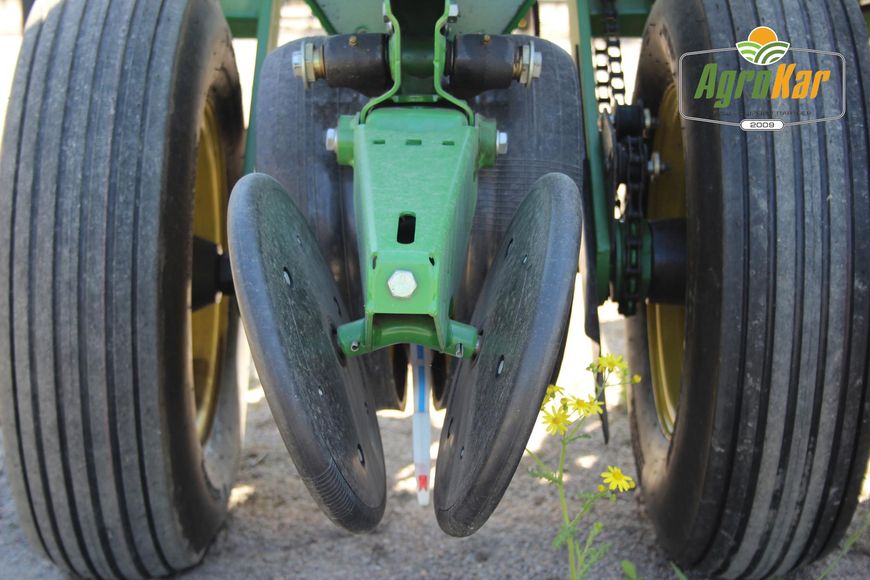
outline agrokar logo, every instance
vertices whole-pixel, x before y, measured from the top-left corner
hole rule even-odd
[[[758,26],[749,35],[748,40],[740,42],[736,44],[738,50],[741,56],[749,62],[753,64],[766,66],[774,64],[783,58],[787,52],[790,46],[789,42],[779,41],[776,31],[766,26]]]
[[[776,131],[785,127],[840,119],[845,115],[846,79],[845,57],[837,52],[795,47],[780,38],[772,27],[761,25],[749,32],[748,39],[728,48],[716,48],[685,53],[679,59],[679,113],[686,120],[739,127],[747,131]]]

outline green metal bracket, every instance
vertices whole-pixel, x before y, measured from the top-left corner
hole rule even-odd
[[[326,32],[330,35],[337,34],[338,32],[332,23],[315,0],[304,0],[311,10],[313,15],[317,18]]]
[[[603,15],[601,0],[569,0],[570,29],[580,76],[585,136],[591,186],[596,256],[595,269],[599,304],[603,303],[610,294],[609,286],[617,242],[614,227],[614,200],[607,190],[605,182],[605,161],[602,147],[596,91],[592,39],[603,32]],[[653,0],[617,0],[617,8],[621,33],[626,36],[641,36]]]
[[[536,0],[525,0],[519,8],[504,31],[505,34],[508,34],[519,27],[520,22],[525,18],[535,3]]]
[[[234,37],[239,38],[257,38],[257,47],[251,106],[250,110],[249,127],[254,127],[256,118],[256,98],[262,65],[267,55],[277,44],[277,39],[280,20],[280,9],[283,0],[221,0],[222,9]],[[249,173],[253,171],[255,158],[255,132],[249,130],[247,134],[244,168],[244,173]]]
[[[392,30],[388,43],[389,66],[394,82],[391,88],[385,93],[368,101],[360,113],[360,122],[365,123],[370,112],[375,108],[389,102],[410,104],[435,103],[441,100],[445,101],[464,112],[470,125],[474,123],[474,113],[466,102],[451,95],[441,86],[446,64],[447,52],[447,38],[444,32],[448,21],[451,0],[444,0],[445,8],[440,18],[436,21],[433,32],[433,37],[425,40],[431,47],[434,41],[431,70],[432,76],[426,79],[426,94],[417,94],[413,85],[409,91],[403,89],[403,67],[412,67],[420,62],[419,51],[403,47],[401,25],[393,12],[390,0],[384,0],[384,17],[389,23]],[[429,54],[423,49],[424,56]]]
[[[642,37],[645,24],[654,0],[617,0],[618,21],[621,37]],[[590,0],[589,11],[592,35],[598,37],[603,35],[605,29],[602,4],[602,0]]]
[[[346,356],[355,356],[400,343],[416,343],[454,356],[468,358],[474,356],[478,340],[477,328],[450,319],[449,315],[464,266],[477,195],[477,170],[495,165],[497,153],[497,134],[495,122],[473,114],[467,103],[450,95],[441,85],[447,54],[447,34],[452,2],[448,0],[429,37],[418,24],[408,43],[403,43],[402,25],[392,10],[390,0],[384,0],[384,14],[391,30],[388,48],[393,85],[386,93],[369,101],[357,116],[341,116],[334,138],[337,163],[354,167],[354,204],[364,301],[365,317],[341,326],[337,331],[338,342]]]
[[[477,169],[494,164],[496,154],[495,123],[479,117],[469,126],[464,112],[450,108],[418,107],[387,107],[371,111],[365,124],[356,117],[342,117],[337,133],[338,162],[354,166],[354,200],[366,318],[343,325],[338,331],[339,342],[346,355],[355,356],[403,341],[418,343],[452,355],[473,356],[477,341],[476,329],[449,319],[452,297],[455,293],[463,270],[477,194]]]
[[[388,42],[388,55],[391,74],[394,81],[393,86],[385,93],[368,101],[364,106],[360,113],[360,122],[365,123],[370,111],[381,104],[393,98],[398,92],[401,87],[402,77],[402,64],[401,27],[391,8],[390,0],[384,0],[384,9],[385,17],[391,25],[393,30]]]
[[[447,55],[447,37],[442,31],[447,29],[451,0],[445,0],[445,10],[440,19],[436,22],[434,32],[434,71],[433,75],[434,87],[436,92],[440,98],[448,102],[465,113],[469,123],[473,123],[474,115],[470,107],[466,102],[451,95],[442,87],[442,81],[446,65]]]
[[[603,303],[609,295],[609,287],[612,245],[611,244],[611,230],[614,212],[613,203],[605,189],[604,160],[599,125],[599,114],[595,89],[595,72],[592,53],[592,38],[589,0],[569,0],[569,7],[571,36],[579,71],[587,154],[591,186],[596,256],[595,272],[597,283],[597,293],[599,304]]]
[[[328,34],[384,33],[385,28],[381,12],[382,0],[305,0]],[[510,34],[527,14],[535,0],[460,0],[463,16],[457,25],[457,33],[473,33]]]
[[[469,359],[473,357],[477,347],[478,332],[475,327],[452,320],[449,321],[449,340],[445,348],[441,346],[433,327],[433,320],[430,316],[399,315],[378,315],[373,328],[372,345],[365,345],[364,340],[366,329],[365,318],[341,326],[338,330],[338,340],[343,351],[351,356],[367,353],[385,347],[397,344],[418,344],[433,350],[449,353],[456,357]]]

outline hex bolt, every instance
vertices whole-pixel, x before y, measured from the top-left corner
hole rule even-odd
[[[460,14],[459,5],[455,3],[451,3],[448,10],[448,23],[455,23],[459,20]]]
[[[333,152],[337,151],[338,147],[338,141],[337,130],[334,128],[329,128],[326,132],[326,139],[325,144],[327,150]]]
[[[496,151],[498,155],[503,155],[507,154],[508,150],[508,133],[499,131],[496,136]]]
[[[400,269],[393,272],[387,283],[390,293],[394,298],[405,299],[410,298],[416,290],[417,286],[416,280],[412,272]]]
[[[295,77],[302,78],[306,89],[318,79],[325,77],[325,73],[322,47],[317,47],[311,42],[304,42],[301,49],[292,53],[292,66]]]
[[[349,46],[354,47],[358,45],[358,38],[356,35],[352,35],[349,39]]]
[[[293,72],[295,77],[304,79],[305,75],[304,66],[304,54],[302,50],[297,50],[292,53],[292,66]]]
[[[669,168],[666,163],[662,160],[659,152],[655,151],[651,155],[651,157],[648,163],[648,171],[651,177],[656,177],[666,172]]]
[[[532,64],[531,75],[532,79],[536,79],[540,78],[542,71],[542,53],[535,51],[532,56]]]
[[[517,49],[514,64],[514,78],[521,84],[525,86],[530,86],[533,80],[541,77],[542,67],[542,54],[535,50],[534,43],[530,42]]]
[[[355,340],[353,341],[352,341],[350,345],[350,349],[352,352],[356,352],[360,349],[360,345],[359,341]]]
[[[464,347],[461,343],[456,346],[455,355],[458,358],[462,358],[464,354]]]
[[[643,112],[644,120],[644,126],[647,131],[651,130],[655,127],[656,121],[651,112],[650,109],[645,108]]]

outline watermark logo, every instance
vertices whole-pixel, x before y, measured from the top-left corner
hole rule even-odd
[[[744,59],[753,64],[766,66],[774,64],[781,60],[786,54],[791,46],[789,42],[780,41],[776,33],[772,28],[765,26],[759,26],[752,31],[746,41],[738,42],[736,46],[740,54]]]
[[[837,52],[795,47],[781,38],[772,27],[762,25],[753,29],[746,40],[738,42],[733,47],[690,52],[682,55],[679,62],[679,107],[681,116],[687,120],[739,127],[747,131],[775,131],[791,126],[836,120],[845,116],[846,96],[846,70],[845,57]]]

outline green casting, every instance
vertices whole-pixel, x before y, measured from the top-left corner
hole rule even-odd
[[[232,33],[235,38],[257,38],[257,47],[252,95],[257,95],[262,65],[268,53],[276,46],[280,19],[281,0],[221,0],[222,9],[230,27]],[[255,131],[248,131],[247,135],[244,165],[244,173],[250,173],[254,170],[255,150]],[[250,109],[249,127],[254,127],[257,113],[256,99],[252,98]]]
[[[387,0],[384,11],[393,31],[388,46],[393,85],[387,93],[368,102],[358,116],[343,116],[338,123],[335,146],[338,163],[354,167],[354,204],[365,309],[365,317],[338,328],[338,341],[346,356],[354,356],[399,343],[419,343],[444,353],[467,358],[473,356],[477,345],[477,329],[450,319],[451,301],[460,284],[477,196],[477,171],[495,164],[497,134],[494,122],[473,114],[467,104],[446,93],[440,85],[446,52],[445,28],[451,3],[446,0],[443,14],[434,24],[429,41],[434,50],[427,92],[404,93],[402,79],[405,60],[418,58],[419,51],[403,52],[402,29]]]

